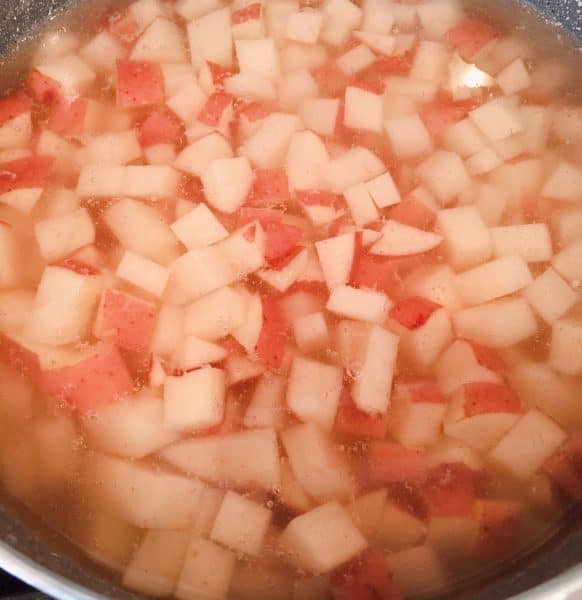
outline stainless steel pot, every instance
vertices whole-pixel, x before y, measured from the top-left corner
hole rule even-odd
[[[137,599],[136,595],[120,588],[110,574],[94,566],[63,538],[39,525],[25,509],[0,495],[0,567],[25,582],[59,600],[94,600],[105,597],[120,599]],[[553,530],[551,537],[524,555],[511,559],[491,573],[484,573],[463,583],[454,590],[434,597],[443,600],[498,600],[512,598],[516,600],[582,600],[582,507],[577,506],[563,517],[561,525]],[[3,61],[18,47],[18,54],[25,57],[38,28],[65,12],[69,12],[82,23],[92,22],[112,4],[114,0],[0,0],[0,72],[3,85],[18,81],[18,61]],[[536,10],[556,32],[573,36],[579,46],[582,39],[582,0],[510,0],[522,3],[529,10]]]

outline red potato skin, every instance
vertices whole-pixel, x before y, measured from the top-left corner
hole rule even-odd
[[[511,554],[516,548],[518,537],[520,532],[522,517],[522,505],[516,502],[502,501],[482,501],[478,511],[478,530],[472,551],[472,555],[480,561],[485,562],[498,561],[500,557]]]
[[[582,433],[575,433],[554,455],[548,459],[544,465],[544,470],[563,492],[571,499],[577,501],[582,499]]]
[[[434,135],[439,135],[450,126],[464,119],[468,113],[476,108],[481,104],[479,100],[470,98],[471,99],[455,101],[451,98],[443,97],[430,103],[424,104],[420,110],[420,115],[428,130]]]
[[[104,293],[103,299],[101,321],[99,325],[99,338],[114,342],[119,348],[134,352],[141,353],[147,352],[153,335],[158,312],[156,306],[130,294],[113,289],[107,289]]]
[[[433,313],[441,307],[440,305],[422,297],[409,297],[399,302],[390,310],[389,314],[390,318],[396,321],[405,327],[410,330],[414,330],[424,325]]]
[[[37,354],[29,350],[5,334],[0,334],[0,361],[23,375],[35,380],[37,379],[40,373],[40,362]]]
[[[284,357],[288,326],[284,317],[279,303],[277,299],[266,296],[262,296],[263,319],[263,323],[256,349],[259,358],[269,366],[275,369],[280,368]]]
[[[222,91],[217,91],[210,96],[198,115],[198,120],[207,125],[213,127],[217,127],[220,123],[220,121],[225,110],[232,105],[234,98],[232,95]]]
[[[213,84],[216,86],[222,85],[223,80],[228,77],[232,75],[232,73],[229,69],[211,61],[206,61],[212,78]]]
[[[394,220],[406,225],[427,231],[432,231],[436,218],[436,213],[428,208],[423,203],[418,201],[412,194],[402,200],[398,205],[391,209],[389,215],[390,219]]]
[[[402,596],[394,581],[389,569],[384,555],[379,550],[371,549],[365,551],[362,555],[333,572],[330,577],[331,592],[333,600],[402,600]]]
[[[31,156],[0,164],[0,193],[3,193],[18,189],[30,187],[42,187],[49,176],[51,172],[54,161],[54,157],[50,156]]]
[[[522,412],[521,404],[518,396],[513,389],[504,383],[493,383],[478,382],[465,384],[463,388],[465,400],[464,408],[467,417],[491,413],[514,413],[518,414]]]
[[[0,125],[30,110],[31,110],[32,104],[31,98],[22,90],[1,100],[0,101]]]
[[[403,388],[407,398],[410,402],[419,403],[432,403],[441,404],[447,402],[447,400],[440,390],[436,382],[428,380],[416,380],[412,381],[399,382],[401,388]]]
[[[261,17],[261,3],[254,3],[233,12],[231,16],[231,21],[233,25],[237,25],[245,22],[251,20],[259,20]]]
[[[349,282],[351,286],[358,288],[367,288],[383,292],[391,296],[396,294],[401,284],[401,279],[398,273],[398,269],[390,260],[376,259],[364,254],[359,258],[355,258]]]
[[[82,133],[84,129],[86,114],[88,103],[85,98],[78,98],[70,103],[64,102],[59,102],[54,105],[50,114],[48,123],[48,127],[57,133],[64,135],[76,135]]]
[[[412,48],[400,56],[383,56],[378,58],[371,68],[371,71],[379,76],[393,75],[400,76],[407,75],[410,71],[414,62],[416,52],[416,48]]]
[[[55,267],[56,265],[70,270],[78,274],[85,276],[90,276],[99,275],[101,271],[97,268],[92,265],[76,259],[72,258],[68,258],[56,263]]]
[[[128,108],[153,105],[161,103],[164,98],[163,78],[160,66],[155,63],[145,61],[117,60],[117,105],[122,108]]]
[[[37,70],[32,70],[28,77],[26,84],[28,90],[36,102],[45,106],[50,106],[63,100],[63,90],[59,83]]]
[[[352,436],[369,438],[381,440],[386,437],[388,426],[388,418],[384,415],[371,416],[357,408],[352,398],[348,388],[344,386],[340,399],[335,424],[335,428],[337,432],[345,435]]]
[[[369,458],[369,476],[372,481],[381,483],[404,482],[418,483],[425,481],[427,474],[426,456],[421,448],[407,448],[391,442],[376,442],[370,445]]]
[[[253,184],[249,200],[249,204],[253,206],[268,206],[272,204],[277,204],[290,197],[289,185],[287,175],[285,170],[280,167],[275,169],[255,169]]]
[[[479,487],[481,475],[460,462],[440,465],[430,470],[424,488],[424,494],[430,515],[434,517],[466,517],[471,515]]]
[[[111,403],[117,401],[120,397],[133,391],[134,384],[126,365],[115,346],[101,346],[96,353],[74,365],[50,370],[45,370],[40,373],[40,387],[58,403],[66,406],[75,411],[83,413]]]
[[[507,365],[495,350],[481,345],[471,340],[465,340],[471,347],[478,363],[483,367],[497,373],[503,377],[507,371]]]
[[[474,19],[466,19],[449,30],[445,35],[445,40],[459,51],[464,58],[472,58],[489,43],[496,38],[496,32],[490,25],[482,21]]]
[[[139,128],[139,141],[142,146],[150,146],[158,144],[170,144],[177,145],[184,134],[184,124],[171,110],[163,108],[151,112],[141,124]]]

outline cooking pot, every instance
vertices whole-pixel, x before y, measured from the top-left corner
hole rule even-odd
[[[95,567],[64,539],[38,522],[21,506],[0,494],[0,568],[40,590],[59,600],[81,599],[86,600],[107,597],[132,599],[138,596],[121,588],[108,573]],[[430,597],[452,600],[493,600],[511,598],[523,600],[582,600],[582,507],[576,506],[563,516],[560,523],[553,527],[547,537],[525,553],[505,562],[488,573],[482,573],[459,584],[453,590]],[[35,32],[46,23],[66,13],[67,19],[80,24],[94,23],[114,0],[0,0],[0,50],[1,80],[4,91],[18,82],[19,66],[26,64],[26,56],[34,47]],[[582,38],[582,0],[507,0],[496,7],[504,12],[516,2],[521,2],[523,10],[536,12],[541,26],[554,28],[554,35],[569,35],[578,47]],[[476,7],[489,11],[486,0],[481,0]]]

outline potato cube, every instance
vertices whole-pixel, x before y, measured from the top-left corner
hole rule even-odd
[[[181,570],[189,539],[189,534],[181,531],[162,531],[150,530],[145,536],[125,570],[122,581],[125,586],[137,591],[154,596],[166,596],[172,594]]]
[[[488,260],[492,252],[492,244],[489,231],[476,207],[472,206],[462,206],[440,211],[437,217],[437,229],[444,238],[444,247],[449,260],[456,269],[461,270],[477,265]]]
[[[395,155],[401,158],[410,158],[424,155],[430,153],[433,149],[433,143],[429,132],[418,114],[412,115],[386,121],[384,125],[393,151]]]
[[[262,547],[265,536],[271,520],[271,511],[264,507],[232,491],[228,491],[225,496],[217,515],[209,537],[214,541],[218,542],[236,551],[255,556],[259,555]]]
[[[204,367],[177,377],[166,377],[164,384],[164,422],[169,429],[183,431],[207,429],[216,425],[222,421],[224,413],[225,377],[223,370],[210,367]]]
[[[218,545],[195,534],[191,539],[185,557],[184,564],[175,589],[174,594],[179,600],[187,600],[204,595],[210,598],[222,599],[227,597],[236,562],[236,558],[234,554]]]
[[[568,284],[554,269],[550,267],[530,284],[523,293],[525,297],[537,313],[549,324],[553,323],[564,315],[575,305],[579,298],[579,294],[571,288]]]
[[[340,453],[333,445],[328,435],[313,423],[307,423],[288,428],[282,433],[281,438],[289,459],[292,470],[297,480],[309,495],[319,502],[323,502],[334,499],[348,499],[353,491],[353,479],[349,466]]]
[[[316,573],[327,573],[361,553],[367,546],[366,540],[358,530],[346,511],[336,502],[331,502],[320,506],[292,520],[283,532],[279,540],[284,549],[289,560],[298,567]]]
[[[286,396],[289,409],[302,421],[311,421],[318,424],[324,429],[328,431],[333,427],[337,410],[342,384],[342,371],[337,367],[301,357],[296,357],[293,362],[290,373]]]
[[[489,458],[520,479],[528,479],[541,467],[544,461],[552,455],[567,438],[567,434],[552,420],[537,409],[532,409],[525,414],[515,425],[497,444],[489,453]]]
[[[455,283],[463,302],[467,305],[481,304],[516,292],[528,286],[533,280],[527,264],[519,255],[515,254],[502,257],[471,269],[456,276]]]
[[[553,323],[549,354],[549,364],[558,372],[569,375],[576,375],[582,372],[582,323],[578,319],[570,318],[557,320]]]

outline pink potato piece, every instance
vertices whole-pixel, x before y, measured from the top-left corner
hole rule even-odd
[[[369,475],[371,480],[384,483],[399,482],[421,482],[425,480],[427,475],[427,467],[425,454],[421,448],[408,448],[392,442],[378,442],[370,445],[369,462]]]
[[[213,127],[217,127],[220,123],[220,121],[225,110],[232,105],[234,98],[232,95],[223,91],[219,91],[212,94],[208,99],[198,115],[198,120],[207,125]]]
[[[42,389],[60,403],[67,405],[72,409],[81,412],[86,412],[104,405],[114,402],[124,395],[133,391],[134,384],[127,367],[116,346],[103,345],[98,346],[94,354],[73,365],[42,371],[40,377],[40,385]]]
[[[117,103],[119,107],[126,108],[153,105],[162,102],[164,97],[163,80],[162,72],[160,66],[154,63],[143,61],[117,60]]]
[[[1,100],[0,101],[0,125],[30,110],[32,105],[30,97],[22,90]]]
[[[36,378],[40,371],[40,362],[37,355],[6,335],[0,333],[0,361],[20,373],[24,375]]]
[[[467,19],[456,25],[446,33],[445,39],[453,46],[466,58],[470,58],[474,56],[490,42],[496,37],[495,30],[488,24],[482,21],[471,19]]]
[[[146,352],[150,345],[157,319],[157,310],[154,304],[145,301],[130,294],[113,289],[109,289],[105,291],[103,300],[101,322],[99,324],[98,338],[113,341],[119,348],[136,352]]]

